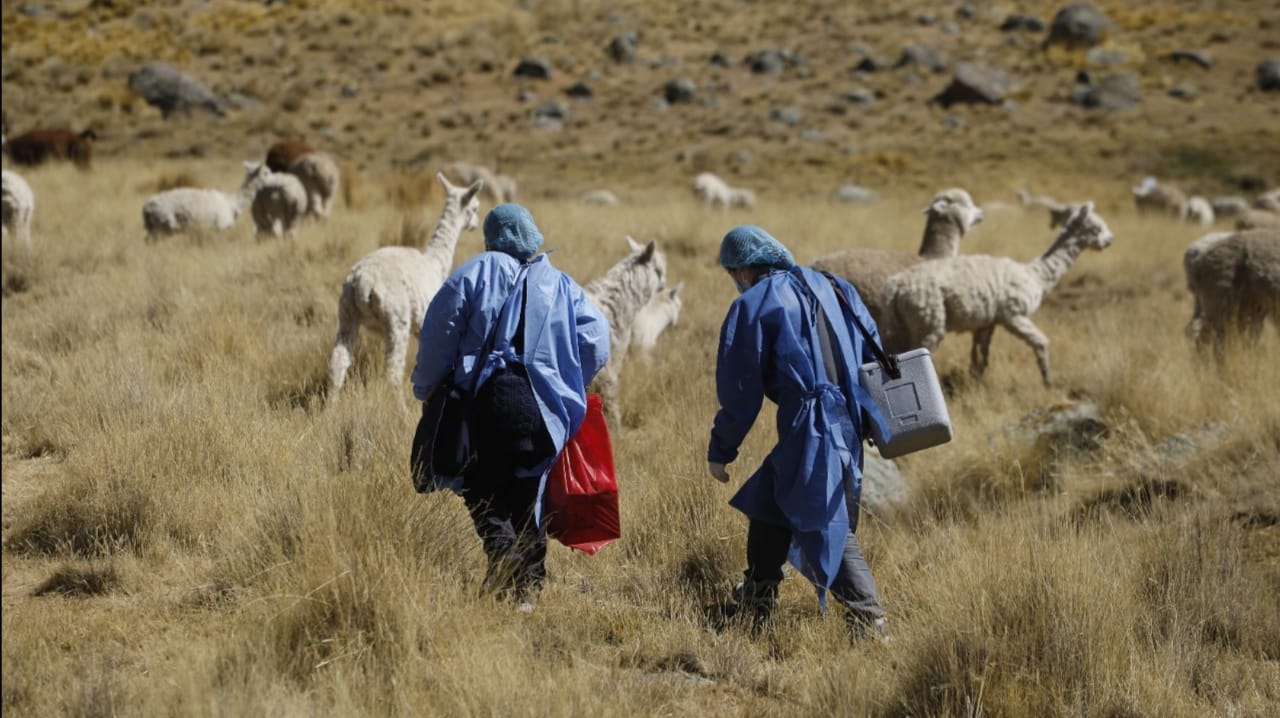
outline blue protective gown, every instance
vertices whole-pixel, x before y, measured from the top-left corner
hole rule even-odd
[[[707,460],[727,464],[737,458],[739,446],[755,421],[766,396],[778,405],[776,420],[778,441],[757,471],[751,475],[729,503],[752,519],[789,528],[793,537],[793,564],[819,588],[820,599],[836,574],[849,530],[857,525],[845,502],[846,491],[850,491],[856,508],[861,486],[863,421],[879,419],[869,397],[857,382],[857,366],[875,358],[825,276],[805,266],[771,272],[733,302],[722,326],[716,374],[717,392],[721,407],[714,420]],[[823,367],[816,308],[823,308],[836,340],[830,347],[841,376],[829,379]],[[879,342],[876,326],[854,288],[842,279],[836,280],[857,318]]]
[[[585,387],[608,360],[610,332],[607,320],[573,280],[554,267],[544,253],[524,264],[504,252],[483,252],[464,263],[447,279],[429,305],[420,333],[416,364],[412,376],[414,395],[421,401],[450,374],[465,388],[480,361],[475,387],[482,385],[495,370],[514,360],[524,364],[546,428],[558,454],[580,426],[586,412]],[[519,323],[519,312],[509,312],[496,329],[492,349],[486,357],[479,356],[510,295],[518,308],[523,301],[525,309],[523,353],[518,355],[511,344]],[[533,470],[544,480],[551,461]]]

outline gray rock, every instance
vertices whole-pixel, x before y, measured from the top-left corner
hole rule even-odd
[[[355,97],[359,91],[359,84],[350,82],[342,85],[340,92],[343,97],[350,98]]]
[[[874,202],[877,198],[875,192],[867,188],[858,185],[850,184],[839,187],[835,192],[833,196],[833,200],[841,203],[862,204]]]
[[[936,72],[941,72],[946,69],[947,63],[943,55],[934,48],[922,45],[907,45],[903,50],[896,67],[916,66]]]
[[[1105,40],[1112,25],[1102,13],[1087,3],[1078,3],[1062,8],[1055,16],[1051,24],[1044,46],[1061,45],[1071,48],[1096,46]]]
[[[719,51],[715,51],[709,58],[709,63],[715,67],[726,68],[730,67],[732,64],[728,57],[723,53]]]
[[[1109,435],[1109,428],[1102,419],[1097,405],[1092,403],[1069,402],[1051,406],[1032,412],[1013,425],[1005,427],[1005,433],[1013,439],[1029,443],[1036,451],[1051,457],[1090,453],[1100,448],[1103,440]]]
[[[237,92],[232,92],[227,95],[226,100],[227,104],[233,107],[240,109],[256,110],[263,107],[263,103],[258,99],[249,95]]]
[[[1017,31],[1036,32],[1043,32],[1046,27],[1045,22],[1040,18],[1034,16],[1018,14],[1007,16],[999,27],[1000,30],[1007,32]]]
[[[1198,95],[1198,89],[1196,85],[1188,83],[1179,83],[1168,90],[1169,95],[1178,99],[1189,100],[1195,99]]]
[[[786,51],[773,49],[757,51],[747,56],[744,62],[753,73],[762,74],[776,74],[782,72],[788,63],[787,59],[788,55]]]
[[[1012,78],[1003,70],[966,63],[958,63],[952,81],[943,91],[931,100],[945,107],[958,103],[1000,104],[1013,86]]]
[[[797,108],[786,106],[773,108],[769,117],[773,120],[787,125],[791,127],[795,127],[801,124],[803,120],[803,115]]]
[[[909,498],[909,489],[897,465],[891,460],[882,458],[875,448],[868,448],[864,455],[861,502],[863,509],[872,514],[878,514],[903,504]]]
[[[609,57],[615,62],[621,64],[627,64],[635,62],[637,55],[636,48],[639,38],[637,31],[629,31],[613,37],[606,48]]]
[[[874,93],[866,89],[858,88],[842,94],[841,98],[850,103],[858,106],[869,107],[875,104],[875,97]]]
[[[967,20],[971,20],[976,17],[977,13],[973,5],[966,2],[958,6],[955,13],[957,18]]]
[[[671,104],[686,102],[691,102],[695,97],[697,93],[697,86],[690,78],[677,78],[669,81],[664,85],[663,95],[666,101]]]
[[[568,104],[561,100],[556,99],[548,101],[539,105],[535,110],[535,116],[539,118],[544,118],[563,121],[571,117],[572,113],[572,109]]]
[[[1095,84],[1080,84],[1072,91],[1071,100],[1075,103],[1085,107],[1116,111],[1133,107],[1141,101],[1140,88],[1137,75],[1132,73],[1116,75],[1108,75]]]
[[[542,58],[530,57],[525,57],[517,65],[512,74],[516,77],[534,79],[547,80],[551,77],[553,70],[550,62]]]
[[[584,82],[578,82],[564,90],[565,94],[574,99],[589,99],[594,96],[594,92],[591,87]]]
[[[1205,52],[1193,50],[1176,50],[1171,52],[1166,56],[1168,60],[1176,63],[1189,62],[1198,66],[1204,69],[1210,69],[1214,65],[1211,59]]]
[[[201,82],[165,63],[150,63],[129,74],[127,85],[150,105],[158,108],[166,119],[176,112],[189,113],[197,108],[220,116],[226,115],[224,101],[213,93]]]
[[[1131,60],[1128,53],[1122,50],[1097,47],[1089,50],[1086,54],[1086,61],[1093,65],[1102,66],[1114,66],[1126,64]]]
[[[1257,86],[1264,91],[1280,91],[1280,56],[1266,59],[1259,63],[1256,69]]]
[[[893,68],[895,65],[887,60],[867,53],[854,67],[854,72],[863,72],[867,73],[876,72]]]

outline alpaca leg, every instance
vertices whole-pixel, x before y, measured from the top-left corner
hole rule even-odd
[[[410,336],[411,334],[409,322],[392,321],[389,326],[386,354],[387,380],[398,390],[402,385]],[[403,404],[404,400],[403,392],[397,390],[397,394]]]
[[[336,401],[341,390],[345,383],[347,373],[352,363],[352,352],[358,340],[358,327],[344,325],[340,326],[331,355],[329,364],[330,380],[330,386],[329,397],[331,402]]]
[[[1035,353],[1044,384],[1049,387],[1051,381],[1048,350],[1049,340],[1027,316],[1018,316],[1005,321],[1004,326],[1030,346]]]
[[[995,326],[994,325],[974,331],[971,349],[971,374],[979,377],[983,375],[988,364],[989,356],[989,348]]]

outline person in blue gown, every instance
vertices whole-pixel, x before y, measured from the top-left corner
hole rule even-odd
[[[553,266],[545,253],[535,256],[544,239],[525,207],[508,202],[491,209],[482,226],[486,251],[466,261],[444,283],[430,303],[421,330],[412,379],[415,397],[425,401],[447,376],[475,392],[469,426],[476,459],[461,476],[436,486],[461,493],[488,558],[485,587],[528,606],[545,580],[546,536],[541,507],[547,473],[568,439],[576,433],[586,413],[585,387],[609,359],[609,323],[575,281]]]
[[[740,608],[766,619],[776,606],[784,565],[788,560],[815,585],[823,609],[827,590],[847,611],[846,618],[856,631],[886,633],[885,610],[855,534],[861,486],[862,444],[866,422],[879,419],[868,396],[858,383],[857,368],[875,357],[854,324],[855,316],[879,341],[875,323],[852,285],[796,264],[785,246],[760,227],[745,225],[730,230],[722,240],[719,259],[741,294],[731,303],[721,329],[715,386],[720,406],[713,423],[708,450],[709,474],[724,484],[730,481],[727,466],[738,457],[739,446],[756,420],[765,397],[776,403],[777,444],[729,502],[749,517],[745,579],[733,592]]]

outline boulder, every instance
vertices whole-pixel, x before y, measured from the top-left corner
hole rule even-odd
[[[931,102],[937,102],[945,108],[957,103],[1001,104],[1013,85],[1011,77],[1003,70],[966,63],[958,63],[952,81],[944,90],[933,98]]]
[[[1141,101],[1139,82],[1136,74],[1129,73],[1117,75],[1110,75],[1103,78],[1095,84],[1091,82],[1078,84],[1071,94],[1071,101],[1085,107],[1116,111],[1133,107]]]
[[[1256,69],[1257,86],[1264,91],[1280,91],[1280,56],[1266,59],[1259,63]]]
[[[621,64],[629,64],[634,62],[637,56],[636,47],[639,38],[637,31],[629,31],[616,36],[610,41],[606,49],[607,53],[614,62]]]
[[[204,110],[219,116],[225,115],[225,102],[209,90],[203,83],[165,63],[150,63],[130,73],[128,77],[128,86],[150,105],[159,109],[166,119],[176,112],[190,113],[194,109]]]
[[[882,458],[874,447],[865,450],[862,482],[861,507],[870,514],[877,514],[904,504],[909,496],[909,489],[897,465],[891,460]]]
[[[664,97],[668,103],[673,104],[693,101],[697,93],[697,86],[691,79],[685,78],[676,78],[667,82],[664,87],[663,93]]]
[[[526,57],[518,63],[512,74],[516,77],[534,79],[546,80],[550,79],[552,72],[552,66],[547,60],[540,58]]]
[[[1095,46],[1105,41],[1110,29],[1110,23],[1102,13],[1086,2],[1067,6],[1058,11],[1051,23],[1045,46],[1060,45],[1070,48],[1089,47]]]

